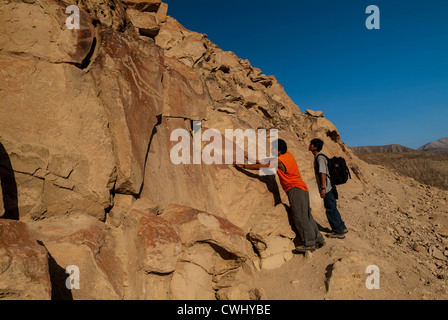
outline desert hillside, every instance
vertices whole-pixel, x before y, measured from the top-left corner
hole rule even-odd
[[[444,154],[448,153],[448,138],[443,138],[436,141],[430,142],[425,144],[417,149],[413,149],[399,144],[394,144],[378,146],[362,146],[352,147],[352,151],[359,153],[378,153],[401,152],[409,152],[416,153],[420,152],[433,153],[440,153]]]
[[[444,154],[448,153],[448,136],[447,138],[443,138],[433,142],[428,143],[418,148],[418,150],[427,152],[438,153],[444,153]]]
[[[363,299],[448,299],[448,192],[416,181],[381,166],[365,163],[343,142],[336,127],[320,112],[302,112],[273,75],[265,75],[260,69],[229,51],[223,51],[203,34],[188,30],[168,14],[169,4],[156,0],[68,0],[0,1],[0,179],[0,299],[23,300],[39,299],[112,300]],[[231,151],[250,151],[248,146],[235,146],[235,141],[225,135],[227,129],[271,133],[276,129],[297,161],[303,178],[309,187],[312,212],[323,233],[330,231],[314,178],[313,156],[308,150],[310,139],[319,138],[325,142],[324,151],[328,156],[344,156],[352,173],[352,179],[340,188],[339,207],[349,230],[345,239],[329,239],[324,247],[306,255],[293,254],[294,246],[300,242],[289,220],[288,200],[276,176],[238,170],[224,158]],[[371,288],[366,282],[373,266],[381,285]],[[189,142],[183,152],[176,152],[181,138]],[[270,145],[261,142],[259,150]]]
[[[398,152],[416,152],[418,151],[398,144],[390,144],[392,145],[378,146],[368,146],[352,147],[352,150],[358,153],[377,153]]]
[[[448,190],[448,154],[438,153],[440,154],[425,152],[398,152],[368,153],[360,152],[355,154],[361,159],[369,163],[386,167],[399,173],[402,175],[413,178],[420,183]]]
[[[341,195],[339,207],[349,229],[345,239],[326,239],[327,245],[311,254],[298,255],[278,269],[263,271],[256,275],[257,284],[263,286],[268,296],[274,299],[317,299],[344,300],[348,299],[363,300],[369,299],[404,300],[418,300],[447,299],[447,265],[446,254],[448,230],[448,193],[437,188],[421,184],[410,178],[400,175],[381,166],[360,162],[360,167],[369,179],[368,188],[359,188],[352,181],[338,189]],[[378,266],[380,273],[380,290],[367,290],[365,284],[367,277],[365,268],[370,265]],[[318,212],[316,220],[324,230],[328,227],[324,213]]]

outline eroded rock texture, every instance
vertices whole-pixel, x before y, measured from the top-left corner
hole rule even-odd
[[[299,107],[290,99],[274,76],[267,76],[247,61],[220,49],[203,35],[186,29],[167,13],[168,5],[157,0],[57,1],[50,0],[20,1],[0,1],[0,126],[2,195],[0,228],[0,298],[109,299],[257,299],[265,297],[262,288],[252,287],[250,279],[261,268],[277,268],[290,259],[295,235],[288,220],[287,200],[275,177],[244,173],[224,163],[172,164],[169,152],[177,142],[170,139],[173,130],[183,129],[193,135],[193,121],[201,121],[203,131],[212,128],[224,135],[225,129],[277,129],[298,162],[305,182],[310,185],[313,210],[321,210],[322,202],[314,187],[313,159],[307,149],[310,138],[319,137],[325,141],[328,153],[345,156],[354,171],[358,171],[351,153],[340,140],[337,129],[324,117],[301,113]],[[67,291],[65,270],[70,264],[79,267],[81,288]],[[80,29],[66,29],[65,22],[69,15],[64,10],[70,5],[77,5],[80,10]]]

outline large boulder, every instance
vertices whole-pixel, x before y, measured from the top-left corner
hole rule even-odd
[[[238,272],[246,261],[252,257],[250,246],[246,239],[243,231],[225,219],[190,207],[171,205],[165,208],[161,216],[172,225],[177,232],[182,242],[183,250],[171,281],[171,294],[173,299],[215,299],[217,290],[228,287],[230,283],[238,283]]]
[[[128,17],[134,26],[138,28],[140,34],[151,37],[155,37],[158,33],[160,29],[160,23],[159,16],[154,12],[142,12],[138,10],[133,9],[129,9],[125,12],[127,12]]]
[[[52,295],[52,284],[50,280],[48,253],[44,246],[38,243],[25,223],[6,219],[0,219],[0,299],[25,300],[42,300],[51,299]]]
[[[163,23],[160,27],[159,32],[155,38],[155,43],[159,46],[165,50],[168,50],[172,48],[182,41],[183,37],[183,32],[188,30],[173,18],[168,16],[166,19],[166,23]]]
[[[115,238],[107,229],[105,224],[90,216],[83,214],[79,214],[66,217],[51,218],[31,223],[30,228],[34,237],[44,244],[50,254],[52,262],[49,269],[52,274],[53,299],[68,299],[85,300],[98,299],[103,300],[114,299],[122,299],[124,291],[123,285],[125,273],[122,268],[122,263],[116,253],[116,246]],[[79,272],[77,280],[79,280],[79,288],[75,287],[70,289],[65,285],[69,275],[65,273],[69,266],[75,266]]]
[[[245,237],[244,231],[227,220],[209,213],[189,207],[177,205],[169,205],[163,212],[161,216],[173,225],[180,237],[182,242],[185,246],[189,247],[197,243],[207,243],[226,254],[243,263],[249,256],[250,249]]]
[[[40,0],[29,2],[9,1],[0,5],[0,24],[2,32],[0,38],[0,48],[3,53],[22,54],[27,54],[55,63],[60,63],[64,62],[71,63],[81,66],[84,60],[90,51],[92,46],[95,33],[93,25],[90,17],[84,10],[80,10],[79,25],[79,29],[72,29],[66,28],[66,21],[69,16],[66,12],[67,3],[48,0],[44,1]]]
[[[177,267],[178,258],[182,251],[182,247],[180,239],[175,229],[164,219],[157,215],[158,207],[149,198],[140,198],[131,205],[125,215],[123,226],[123,240],[126,250],[126,266],[129,277],[128,283],[131,289],[127,296],[136,299],[164,299],[168,298],[169,291],[169,284],[173,273]]]
[[[248,238],[254,246],[259,257],[260,267],[264,269],[275,269],[281,266],[286,262],[293,258],[294,242],[296,235],[292,229],[288,217],[289,215],[287,209],[284,205],[278,205],[272,210],[266,211],[257,216],[248,234]]]

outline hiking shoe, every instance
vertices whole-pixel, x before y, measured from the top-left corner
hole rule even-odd
[[[301,246],[297,246],[294,251],[296,252],[303,253],[308,252],[306,251],[311,251],[311,252],[315,251],[316,247],[315,245],[310,246],[302,245]]]
[[[344,228],[343,233],[344,234],[348,233],[349,232],[347,228]],[[331,230],[330,233],[335,233],[335,231]]]
[[[325,244],[325,240],[322,239],[322,241],[316,243],[316,248],[318,249],[324,246],[325,246],[326,242]]]
[[[329,238],[333,238],[344,239],[345,237],[345,235],[343,234],[338,234],[334,232],[332,232],[325,235]]]

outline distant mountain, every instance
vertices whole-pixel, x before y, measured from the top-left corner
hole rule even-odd
[[[418,152],[420,151],[410,148],[397,144],[390,144],[392,145],[376,146],[366,146],[352,147],[352,150],[356,152],[365,153],[377,153],[398,152]]]
[[[428,143],[419,148],[418,149],[418,150],[427,152],[436,153],[448,153],[448,137],[444,138],[443,138],[437,141]]]

